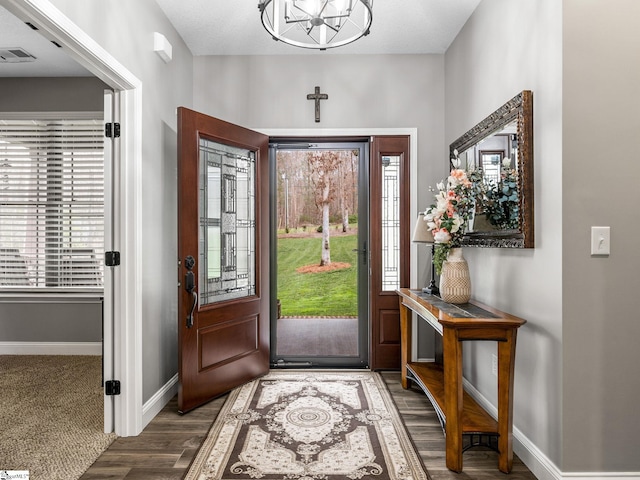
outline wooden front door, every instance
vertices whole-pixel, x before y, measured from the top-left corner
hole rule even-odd
[[[268,136],[180,107],[178,111],[178,243],[180,292],[178,309],[179,367],[178,411],[184,413],[242,384],[267,373],[269,369],[269,257]]]
[[[371,352],[370,356],[372,369],[396,369],[400,367],[400,317],[398,297],[396,289],[409,286],[410,272],[409,237],[410,213],[409,174],[409,136],[375,136],[372,141],[370,167],[370,223],[371,275],[370,280],[371,324]]]

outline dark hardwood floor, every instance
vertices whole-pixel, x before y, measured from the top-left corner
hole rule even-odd
[[[224,396],[183,416],[178,415],[175,397],[152,421],[139,436],[119,438],[98,459],[80,479],[85,480],[107,479],[116,480],[178,480],[183,477],[224,401]],[[445,439],[436,414],[425,395],[415,387],[405,391],[401,386],[399,372],[381,372],[384,378],[406,426],[432,480],[482,480],[508,478],[514,480],[535,480],[536,478],[520,460],[514,456],[513,471],[507,475],[497,470],[497,454],[489,449],[475,448],[463,453],[464,471],[458,475],[445,467]]]

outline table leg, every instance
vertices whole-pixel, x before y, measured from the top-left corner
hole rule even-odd
[[[411,318],[408,307],[403,304],[402,297],[399,297],[400,304],[399,306],[400,314],[401,348],[401,384],[404,389],[410,388],[410,382],[407,378],[407,365],[411,360],[412,334],[412,325]]]
[[[504,473],[508,473],[512,470],[513,456],[512,433],[513,411],[513,389],[515,365],[515,361],[516,339],[517,331],[509,329],[506,333],[506,341],[498,342],[498,429],[499,437],[498,441],[499,455],[499,470]]]
[[[462,344],[458,339],[456,330],[444,327],[443,332],[443,352],[444,384],[445,394],[444,411],[446,419],[446,467],[458,473],[462,471],[462,421],[463,399],[462,368]]]

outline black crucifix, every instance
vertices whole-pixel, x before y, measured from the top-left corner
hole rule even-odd
[[[306,95],[308,100],[315,100],[315,122],[318,123],[320,122],[320,100],[324,100],[328,99],[328,94],[320,94],[320,87],[316,85],[315,89],[315,93]]]

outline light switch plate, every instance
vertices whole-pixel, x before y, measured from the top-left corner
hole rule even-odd
[[[591,229],[591,255],[605,256],[610,254],[610,227],[592,226]]]

